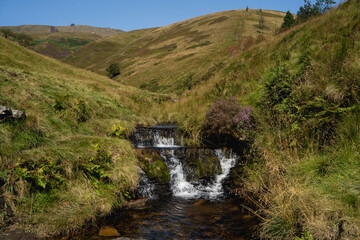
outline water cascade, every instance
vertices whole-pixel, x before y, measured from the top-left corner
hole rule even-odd
[[[137,148],[147,148],[156,149],[168,167],[170,178],[170,188],[173,196],[182,198],[191,199],[203,198],[206,199],[216,199],[224,194],[223,185],[224,179],[228,177],[231,169],[236,164],[237,156],[229,150],[210,148],[183,147],[177,144],[177,127],[162,127],[146,128],[144,127],[138,128],[134,135],[135,136],[133,140],[134,144]],[[214,159],[213,162],[219,161],[217,173],[213,176],[205,181],[200,181],[196,176],[199,169],[191,169],[195,162],[199,163],[210,158]],[[145,198],[154,195],[146,191],[143,191],[144,187],[142,179],[141,186]],[[147,188],[154,190],[153,186]],[[195,176],[195,179],[190,176],[191,175]],[[207,168],[206,163],[204,164]]]
[[[177,128],[173,126],[160,126],[151,128],[141,127],[137,128],[132,140],[136,148],[136,153],[139,159],[139,165],[143,168],[138,170],[140,177],[137,194],[138,200],[144,200],[140,197],[146,197],[146,207],[121,209],[109,217],[102,220],[101,225],[114,227],[121,235],[120,239],[242,239],[246,240],[253,239],[251,229],[256,225],[256,221],[241,205],[241,199],[226,195],[223,187],[225,179],[230,175],[231,170],[236,164],[238,157],[229,150],[212,147],[182,147],[177,136]],[[76,240],[87,239],[106,240],[110,237],[98,237],[99,227],[95,227],[81,235],[72,239]]]

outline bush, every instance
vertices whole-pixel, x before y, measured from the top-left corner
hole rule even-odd
[[[31,160],[23,160],[18,163],[14,171],[14,178],[19,181],[24,180],[30,184],[30,192],[38,191],[42,192],[45,191],[47,192],[53,189],[59,189],[65,182],[65,173],[61,166],[61,164],[59,161],[55,162],[51,160],[43,158],[37,161]]]
[[[106,70],[108,74],[109,77],[112,78],[116,77],[116,76],[120,75],[121,71],[120,73],[120,68],[119,63],[111,63],[107,69]]]
[[[254,121],[252,115],[252,108],[248,106],[244,107],[237,103],[235,98],[231,98],[227,100],[219,100],[213,103],[206,115],[203,125],[203,131],[204,135],[211,138],[211,136],[217,136],[222,142],[225,138],[225,145],[228,139],[229,140],[246,141],[250,140],[254,126]]]
[[[115,124],[117,125],[113,125],[111,132],[111,135],[116,137],[123,138],[124,138],[125,132],[125,128],[120,125],[121,124]]]
[[[9,29],[0,29],[0,33],[4,38],[9,39],[13,41],[17,41],[21,46],[28,47],[28,48],[34,45],[35,44],[34,39],[30,36],[23,33],[16,33],[12,31]]]
[[[84,163],[82,163],[78,166],[76,166],[78,172],[79,170],[83,172],[92,182],[96,187],[101,182],[110,183],[109,175],[109,171],[111,170],[112,157],[111,153],[110,153],[103,149],[97,144],[95,147],[95,152],[96,152],[95,156],[91,158],[87,161]]]
[[[78,123],[85,122],[90,118],[90,113],[88,108],[83,100],[79,100],[76,105],[75,108],[75,112],[77,120]]]

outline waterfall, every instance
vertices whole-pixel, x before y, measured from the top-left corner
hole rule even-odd
[[[156,148],[166,164],[168,166],[170,178],[170,186],[173,196],[189,199],[200,198],[215,199],[224,194],[223,181],[229,176],[231,168],[235,166],[237,158],[236,154],[232,153],[231,150],[227,151],[222,149],[212,149],[220,162],[221,172],[217,175],[215,175],[212,181],[204,183],[187,181],[187,174],[184,168],[182,160],[177,157],[174,149],[187,149],[176,144],[176,133],[172,130],[176,128],[163,128],[157,127],[155,128],[140,128],[138,132],[135,133],[135,141],[134,145],[138,148]],[[144,177],[143,171],[141,174],[141,188],[145,195],[152,196],[155,187],[148,186],[146,187],[143,185],[151,182]]]
[[[235,166],[237,157],[235,153],[230,153],[230,157],[226,157],[224,150],[219,149],[215,150],[215,151],[220,160],[220,164],[222,169],[222,174],[217,175],[216,178],[215,182],[210,186],[205,187],[204,192],[205,190],[208,194],[210,198],[215,198],[223,194],[224,192],[222,184],[225,179],[229,174],[231,169]]]
[[[179,197],[192,199],[195,198],[199,198],[214,199],[224,194],[224,190],[222,184],[225,179],[229,175],[231,168],[235,166],[237,157],[235,153],[230,153],[228,158],[223,149],[216,149],[215,152],[218,157],[220,161],[220,165],[222,169],[222,173],[215,176],[215,180],[211,183],[206,185],[201,183],[195,184],[186,181],[186,174],[183,167],[181,161],[174,155],[174,150],[161,149],[161,155],[165,161],[169,169],[170,177],[171,189],[174,196]]]
[[[192,184],[186,181],[186,179],[181,161],[177,158],[175,157],[174,150],[161,150],[161,155],[165,161],[169,169],[171,189],[174,196],[188,198],[195,198],[199,196],[200,194],[199,190]]]
[[[175,136],[177,135],[177,127],[153,127],[149,128],[143,127],[137,127],[132,139],[134,144],[136,148],[173,148],[180,147],[180,146],[176,144]]]
[[[162,136],[157,130],[154,134],[154,147],[161,148],[169,148],[180,147],[177,145],[175,145],[175,140],[173,136],[170,137]]]

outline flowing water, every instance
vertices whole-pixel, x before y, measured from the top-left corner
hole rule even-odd
[[[239,199],[226,196],[223,186],[224,180],[228,177],[238,158],[235,154],[228,150],[216,149],[211,150],[216,155],[220,162],[221,172],[209,181],[204,182],[188,181],[183,162],[174,151],[181,148],[176,139],[176,127],[164,128],[158,127],[156,128],[142,128],[140,132],[135,133],[135,148],[156,148],[169,168],[170,180],[167,194],[157,194],[156,189],[156,184],[146,177],[145,173],[139,168],[140,179],[138,192],[141,196],[149,199],[145,208],[137,209],[119,210],[110,217],[103,219],[100,225],[112,226],[117,229],[122,237],[133,239],[252,239],[252,229],[256,224],[255,219],[242,207],[242,203]],[[98,237],[98,228],[93,228],[75,239],[117,239],[106,237]]]

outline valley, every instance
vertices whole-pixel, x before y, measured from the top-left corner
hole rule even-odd
[[[39,43],[31,50],[0,36],[0,106],[4,106],[0,113],[0,177],[1,193],[0,238],[12,231],[31,232],[35,237],[53,239],[105,239],[120,237],[155,239],[158,235],[163,238],[270,239],[358,239],[360,235],[359,149],[360,31],[360,3],[356,0],[349,0],[305,20],[296,22],[288,28],[281,28],[287,13],[260,9],[224,11],[194,18],[162,27],[115,32],[108,36],[86,32],[47,32],[29,32]],[[56,45],[62,41],[61,47],[52,53],[35,53]],[[24,111],[21,118],[10,117],[7,109]],[[104,227],[118,233],[110,236],[99,234]],[[119,74],[109,75],[110,64],[118,66]]]

